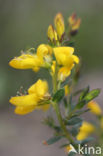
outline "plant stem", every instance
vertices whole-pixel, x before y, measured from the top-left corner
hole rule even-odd
[[[60,109],[57,102],[53,102],[52,100],[52,104],[55,111],[60,125],[63,131],[65,136],[72,145],[77,149],[77,145],[74,144],[74,142],[67,129],[62,118],[62,116],[60,110]],[[57,76],[58,70],[56,65],[55,73],[52,78],[53,80],[53,94],[54,92],[54,95],[57,90],[57,85],[58,87],[57,80]]]

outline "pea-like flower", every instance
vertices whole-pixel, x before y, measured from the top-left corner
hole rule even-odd
[[[90,134],[94,132],[95,128],[93,125],[87,122],[83,122],[82,126],[80,128],[79,132],[77,136],[77,140],[81,141],[82,140],[86,139]]]
[[[45,102],[47,102],[49,100],[50,96],[48,92],[48,85],[46,81],[43,81],[39,79],[39,80],[28,89],[28,94],[26,95],[11,97],[10,102],[12,104],[16,106],[15,113],[18,114],[23,115],[31,112],[36,109],[40,109],[47,110],[49,108],[49,104]]]
[[[79,58],[75,55],[73,55],[74,49],[75,48],[69,47],[57,47],[53,49],[54,51],[54,52],[58,65],[62,66],[61,67],[59,70],[58,75],[58,79],[62,80],[63,81],[66,77],[70,75],[71,71],[75,64],[76,62],[78,65],[79,61]]]
[[[45,67],[45,63],[47,62],[47,63],[51,61],[52,48],[48,45],[42,44],[37,48],[37,53],[34,54],[30,53],[23,53],[21,56],[17,57],[16,57],[9,62],[9,65],[14,68],[19,69],[33,69],[36,73],[40,68],[41,67]]]

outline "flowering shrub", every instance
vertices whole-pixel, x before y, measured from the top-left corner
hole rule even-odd
[[[54,136],[48,140],[44,142],[45,145],[49,145],[54,143],[58,141],[64,137],[67,142],[60,147],[65,148],[68,155],[75,155],[75,149],[77,152],[78,144],[84,147],[84,144],[89,142],[92,139],[88,136],[93,133],[97,133],[96,125],[87,122],[82,119],[81,115],[89,111],[94,114],[95,114],[97,118],[100,122],[99,122],[98,126],[101,130],[99,136],[103,135],[102,129],[103,127],[103,117],[101,109],[97,103],[93,99],[97,97],[100,93],[100,89],[95,89],[90,91],[89,87],[74,92],[73,88],[77,83],[79,78],[80,68],[80,61],[79,57],[75,53],[74,44],[71,39],[78,33],[79,26],[80,28],[81,19],[76,16],[76,14],[72,14],[68,19],[68,28],[66,31],[63,17],[61,13],[58,13],[54,19],[54,25],[49,25],[47,33],[48,39],[48,44],[42,44],[38,46],[36,50],[32,48],[21,54],[20,56],[16,57],[9,62],[10,66],[17,69],[31,69],[35,72],[38,72],[40,68],[44,68],[48,70],[52,78],[53,88],[51,94],[49,91],[49,86],[46,80],[42,80],[40,79],[35,83],[27,89],[27,94],[20,94],[19,96],[11,97],[9,102],[15,106],[15,113],[20,115],[24,115],[38,109],[41,109],[46,111],[52,107],[56,114],[58,119],[58,125],[53,117],[54,116],[48,116],[45,120],[44,118],[44,123],[53,129],[54,129]]]

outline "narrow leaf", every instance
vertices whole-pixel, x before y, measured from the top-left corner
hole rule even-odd
[[[81,119],[77,117],[75,117],[71,118],[68,122],[67,120],[66,123],[68,125],[74,125],[79,123],[82,122],[82,119]]]
[[[93,141],[95,139],[93,137],[89,137],[85,139],[86,140],[81,141],[81,146],[83,146],[89,142]]]
[[[96,97],[100,94],[100,89],[95,89],[91,91],[85,96],[84,100],[86,100],[88,102],[95,98]]]
[[[59,102],[64,96],[65,94],[64,88],[63,88],[59,90],[54,94],[53,99],[53,101]]]
[[[57,136],[53,137],[47,140],[46,143],[48,145],[50,145],[57,142],[58,141],[63,137],[61,136]]]
[[[89,91],[89,86],[83,90],[79,98],[79,102],[80,101],[86,96]]]
[[[75,156],[77,154],[75,152],[71,152],[67,155],[70,156]]]

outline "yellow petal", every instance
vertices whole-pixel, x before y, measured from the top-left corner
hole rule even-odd
[[[83,122],[82,127],[81,125],[80,130],[77,136],[77,140],[83,140],[89,136],[90,134],[94,132],[95,128],[93,125],[87,122]]]
[[[11,97],[10,101],[9,102],[14,105],[19,106],[33,106],[37,105],[38,100],[39,100],[37,96],[34,94],[30,94],[32,95],[27,95],[21,96]]]
[[[61,67],[59,70],[58,75],[58,79],[62,81],[64,81],[66,78],[67,77],[71,74],[71,68],[65,67]]]
[[[79,63],[79,59],[76,55],[72,55],[72,56],[74,60],[74,62],[78,64]]]
[[[102,111],[100,107],[95,101],[92,101],[87,104],[89,105],[87,105],[91,112],[97,115],[101,115],[102,113]]]
[[[30,94],[34,93],[40,98],[42,98],[48,91],[48,85],[46,81],[43,81],[39,79],[37,82],[28,89],[28,93]]]
[[[56,61],[53,61],[52,63],[51,70],[52,70],[51,74],[54,74],[55,72],[56,65]]]
[[[43,44],[39,45],[39,47],[37,49],[37,54],[38,56],[43,58],[43,57],[47,55],[51,55],[52,53],[52,49],[49,45]]]
[[[22,54],[21,56],[17,57],[16,57],[9,62],[9,65],[14,68],[19,69],[31,69],[38,66],[39,68],[41,64],[41,60],[36,56],[38,55],[34,55],[30,54],[32,55],[28,54]]]
[[[89,136],[89,134],[84,132],[79,132],[79,134],[77,136],[77,140],[80,141],[84,140],[85,139]]]
[[[74,51],[74,48],[71,47],[57,47],[53,49],[54,50],[54,52],[57,62],[59,65],[68,65],[68,64],[71,64],[69,63],[71,60],[73,63],[74,59],[71,57]],[[69,62],[68,61],[69,61]]]
[[[82,126],[80,127],[80,131],[87,132],[85,133],[90,133],[94,131],[94,129],[95,129],[93,125],[87,122],[83,122]]]
[[[15,109],[15,113],[19,115],[25,115],[33,111],[33,109],[34,111],[36,107],[34,106],[24,106],[26,107],[17,106]]]

